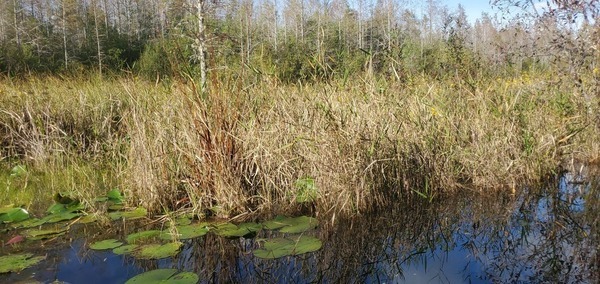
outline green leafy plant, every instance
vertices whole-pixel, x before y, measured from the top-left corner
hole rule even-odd
[[[12,255],[0,256],[0,273],[14,272],[18,272],[22,270],[32,266],[40,262],[46,258],[43,256],[38,256],[32,258],[33,254],[27,253],[26,254]]]
[[[296,202],[301,203],[313,202],[317,198],[318,192],[315,182],[315,179],[311,177],[301,178],[295,181],[295,186],[297,190]]]

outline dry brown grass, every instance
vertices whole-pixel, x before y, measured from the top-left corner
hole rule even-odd
[[[134,203],[140,203],[157,210],[187,207],[203,214],[210,212],[226,216],[259,212],[280,212],[290,210],[312,210],[321,215],[350,214],[392,206],[395,200],[419,197],[430,198],[459,191],[513,189],[525,183],[538,181],[568,161],[598,159],[600,134],[598,97],[591,102],[583,96],[571,93],[569,84],[555,84],[547,73],[478,82],[475,89],[457,80],[436,80],[416,76],[404,84],[356,78],[355,83],[344,85],[335,83],[300,86],[282,86],[270,80],[241,89],[231,86],[221,86],[206,97],[199,97],[193,84],[183,83],[160,84],[131,80],[104,82],[60,81],[49,79],[3,85],[0,121],[1,155],[42,163],[57,155],[80,156],[85,160],[106,160],[115,166],[121,186]],[[312,205],[300,204],[295,201],[300,193],[295,181],[305,177],[315,178],[318,194]],[[25,96],[22,90],[31,90],[31,95]]]

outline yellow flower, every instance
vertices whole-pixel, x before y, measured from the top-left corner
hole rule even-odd
[[[434,116],[438,115],[438,114],[437,110],[433,107],[430,107],[431,114]]]

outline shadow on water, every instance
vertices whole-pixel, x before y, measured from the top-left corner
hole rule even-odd
[[[387,212],[363,216],[322,225],[320,230],[309,233],[322,239],[324,244],[320,251],[299,256],[268,260],[255,258],[252,253],[260,241],[281,234],[263,230],[255,239],[227,239],[211,234],[197,239],[185,241],[183,251],[175,258],[156,261],[141,261],[130,257],[89,250],[82,235],[88,236],[88,240],[106,238],[111,235],[121,238],[135,229],[123,226],[99,232],[90,227],[81,227],[65,239],[73,239],[67,244],[48,244],[43,248],[48,257],[42,264],[19,273],[0,275],[0,282],[12,283],[34,280],[45,282],[58,280],[70,283],[121,283],[146,270],[158,268],[174,268],[197,273],[203,283],[397,283],[476,283],[519,282],[596,283],[599,278],[598,234],[599,218],[599,173],[582,175],[562,174],[542,188],[527,188],[517,195],[495,193],[455,196],[430,203],[424,200],[398,204]]]

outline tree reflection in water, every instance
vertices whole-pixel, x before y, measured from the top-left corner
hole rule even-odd
[[[525,188],[518,196],[498,193],[486,193],[440,198],[436,201],[416,200],[397,204],[391,210],[339,221],[332,225],[322,220],[320,230],[307,233],[323,240],[323,247],[320,251],[299,256],[268,260],[256,259],[252,254],[259,240],[279,236],[279,233],[263,231],[255,239],[227,239],[210,234],[198,239],[186,241],[183,251],[175,258],[156,261],[139,261],[127,256],[116,256],[111,253],[88,251],[82,241],[73,242],[69,248],[51,252],[44,268],[36,267],[39,273],[33,277],[43,281],[56,279],[72,283],[92,283],[96,280],[106,283],[120,282],[150,268],[174,268],[198,273],[202,283],[365,283],[432,282],[436,283],[511,282],[597,283],[599,275],[598,240],[599,215],[599,172],[585,174],[591,178],[585,179],[579,175],[564,174],[540,188]],[[15,282],[19,277],[12,274],[6,278]],[[116,238],[124,237],[128,232],[121,230]],[[100,275],[92,280],[88,275]]]
[[[399,204],[388,212],[381,212],[338,222],[333,226],[324,226],[317,234],[324,242],[324,248],[319,252],[298,257],[286,257],[275,260],[262,260],[252,257],[251,250],[257,247],[254,240],[226,240],[213,235],[194,241],[180,258],[179,267],[195,271],[207,282],[286,283],[322,282],[331,283],[370,283],[419,282],[427,281],[452,283],[473,282],[529,282],[592,283],[598,278],[598,180],[579,182],[582,177],[565,174],[541,188],[527,188],[517,196],[506,194],[483,194],[453,197],[430,203],[420,200]],[[272,236],[259,234],[258,239]]]

